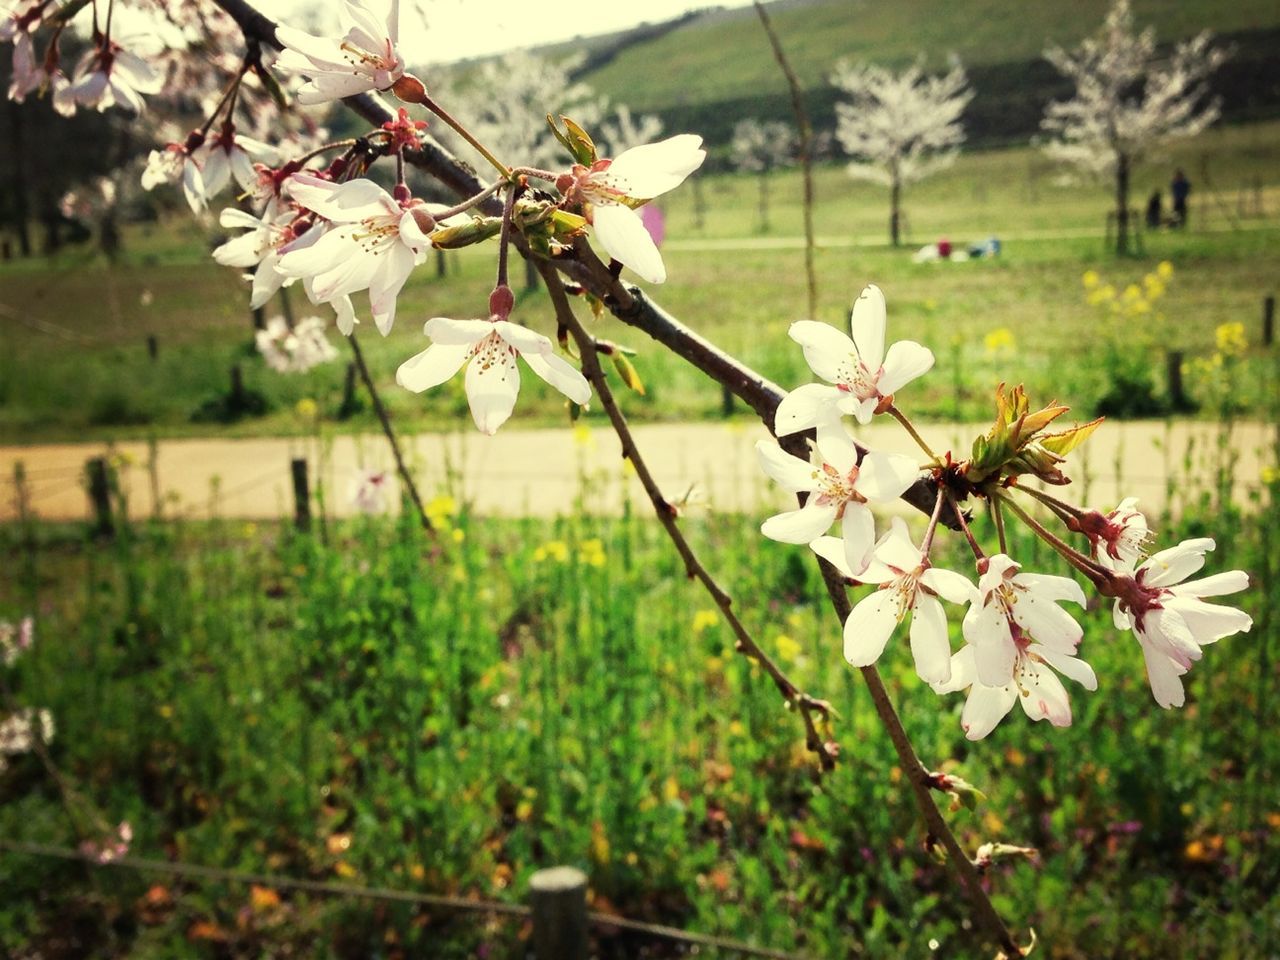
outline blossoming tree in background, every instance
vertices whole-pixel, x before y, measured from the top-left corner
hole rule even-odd
[[[1043,148],[1051,156],[1092,175],[1114,178],[1116,253],[1129,252],[1129,194],[1134,168],[1165,144],[1199,134],[1219,117],[1218,104],[1208,98],[1207,79],[1226,57],[1224,50],[1210,46],[1212,35],[1207,31],[1177,45],[1168,56],[1157,56],[1154,28],[1136,32],[1129,0],[1116,0],[1098,33],[1073,50],[1051,47],[1043,54],[1076,88],[1072,99],[1050,103],[1041,124],[1048,137]]]
[[[759,228],[762,233],[769,232],[769,174],[774,170],[794,164],[794,138],[791,128],[785,123],[748,118],[735,123],[730,148],[730,156],[734,167],[741,172],[757,174],[759,184]]]
[[[192,134],[161,147],[149,180],[178,184],[194,210],[210,202],[213,185],[236,179],[242,191],[219,221],[245,231],[215,251],[213,259],[249,273],[247,297],[264,304],[289,282],[299,282],[315,304],[327,304],[358,361],[358,339],[392,330],[400,291],[431,249],[492,245],[494,282],[469,316],[427,319],[428,348],[400,363],[396,382],[418,394],[461,374],[472,417],[479,430],[492,435],[514,416],[523,366],[566,396],[572,415],[598,401],[691,579],[708,589],[735,637],[735,649],[755,662],[804,725],[805,743],[825,770],[839,757],[829,704],[799,688],[747,629],[728,593],[703,565],[680,527],[681,506],[665,497],[644,460],[600,357],[610,357],[623,387],[643,389],[621,346],[597,336],[579,318],[572,299],[651,336],[747,402],[775,436],[756,448],[766,473],[797,498],[796,507],[765,520],[765,536],[813,548],[842,628],[844,657],[863,675],[932,840],[940,845],[973,909],[974,927],[1010,957],[1024,950],[993,905],[978,869],[995,855],[992,843],[966,852],[931,795],[938,791],[973,800],[974,789],[956,776],[931,772],[915,755],[875,665],[909,615],[908,643],[920,678],[939,694],[967,691],[960,722],[970,740],[984,738],[1019,703],[1027,717],[1063,727],[1073,720],[1063,676],[1088,691],[1101,684],[1082,656],[1085,634],[1071,610],[1085,603],[1082,579],[1114,606],[1114,630],[1134,632],[1156,702],[1168,708],[1184,701],[1184,677],[1209,644],[1252,627],[1248,614],[1209,600],[1241,591],[1249,581],[1240,570],[1195,579],[1214,544],[1207,536],[1148,554],[1151,530],[1131,499],[1104,513],[1048,492],[1068,484],[1067,458],[1101,422],[1050,429],[1068,410],[1054,403],[1035,411],[1020,387],[997,387],[994,423],[963,452],[936,452],[898,404],[935,363],[929,347],[907,339],[887,344],[886,297],[872,284],[855,301],[847,333],[813,319],[799,320],[789,330],[818,381],[785,392],[657,307],[645,292],[621,279],[626,268],[651,285],[666,280],[667,266],[636,211],[694,176],[706,158],[700,137],[688,133],[605,153],[579,118],[548,117],[547,102],[565,102],[567,76],[552,90],[531,67],[493,78],[481,101],[444,104],[409,69],[399,43],[398,3],[377,11],[361,0],[347,0],[343,37],[321,38],[276,25],[241,0],[218,0],[205,11],[222,50],[238,51],[208,114]],[[969,97],[962,69],[930,81],[918,65],[900,76],[875,68],[842,70],[847,92],[866,99],[867,122],[859,127],[846,104],[844,145],[893,187],[895,242],[899,185],[944,162],[960,141],[958,117]],[[303,104],[345,99],[370,125],[360,136],[307,146],[265,139],[263,152],[240,140],[238,106],[252,100],[261,114],[255,129],[270,131],[272,114],[293,115],[284,86]],[[106,0],[108,29],[93,24],[89,49],[68,89],[99,90],[98,107],[114,83],[112,104],[139,110],[146,90],[124,71],[108,12],[124,0]],[[42,86],[57,97],[57,38],[77,9],[41,0],[24,0],[11,13],[6,35],[15,43],[46,42]],[[554,318],[555,340],[525,325],[538,319],[537,301],[517,305],[508,280],[513,251],[539,271]],[[1075,575],[1031,569],[1010,551],[1005,524],[1023,522]],[[850,432],[885,416],[897,422],[920,450],[913,458],[867,449]],[[303,329],[268,331],[263,348],[308,363],[327,354],[310,320]],[[885,531],[872,508],[901,499],[929,518],[918,547],[899,520]],[[406,179],[414,163],[457,199],[452,206],[428,205]],[[962,534],[974,561],[948,571],[935,544],[944,528]],[[358,477],[352,498],[371,513],[385,505],[386,475]],[[441,124],[469,147],[485,179],[454,159],[432,135]],[[99,860],[118,857],[132,836],[124,824],[86,852]],[[969,524],[975,506],[990,511],[995,531],[984,545]],[[962,608],[960,649],[952,649],[946,606]],[[367,176],[379,164],[388,169],[389,191]],[[402,481],[417,497],[388,427]],[[394,115],[375,94],[394,96],[404,105]],[[851,603],[848,587],[874,586]],[[266,50],[284,48],[273,66]],[[425,530],[434,525],[419,501]]]
[[[925,73],[923,60],[919,60],[901,73],[869,63],[855,64],[843,61],[836,65],[830,80],[849,100],[837,103],[836,137],[844,152],[852,158],[846,169],[851,177],[889,186],[890,192],[889,238],[894,246],[901,244],[901,189],[952,164],[965,137],[960,118],[974,95],[962,66],[954,61],[948,73],[932,77]]]

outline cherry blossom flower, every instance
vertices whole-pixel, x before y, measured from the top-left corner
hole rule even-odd
[[[282,287],[294,281],[277,268],[285,253],[315,243],[324,231],[315,225],[300,234],[296,232],[299,225],[296,213],[290,206],[272,202],[267,205],[261,218],[236,208],[226,208],[221,212],[219,223],[225,229],[242,229],[246,232],[222,244],[213,251],[213,260],[222,265],[254,270],[248,277],[252,280],[251,309],[259,309]]]
[[[844,625],[844,657],[854,667],[870,666],[878,660],[895,628],[910,614],[909,640],[918,676],[929,683],[944,683],[951,677],[951,651],[945,614],[938,597],[957,604],[972,603],[979,595],[972,582],[957,572],[933,566],[911,540],[904,520],[894,517],[889,531],[877,542],[871,563],[856,579],[879,587],[855,605]],[[842,544],[834,537],[822,537],[810,544],[813,550],[848,575]]]
[[[169,143],[163,149],[151,151],[141,177],[141,185],[147,192],[160,185],[181,182],[184,195],[193,213],[199,213],[206,208],[208,197],[200,165],[192,155],[192,148],[189,140],[187,144]]]
[[[119,106],[135,114],[141,114],[146,109],[142,96],[160,93],[165,78],[138,56],[122,48],[118,43],[109,40],[87,52],[80,61],[67,94],[76,105],[87,107],[93,107],[102,112],[114,106]]]
[[[374,320],[381,334],[387,334],[394,323],[397,297],[415,266],[422,263],[431,244],[428,234],[436,227],[427,205],[408,201],[402,204],[370,180],[360,179],[338,184],[301,172],[290,178],[289,191],[297,203],[330,221],[332,226],[304,249],[293,249],[280,258],[277,267],[286,276],[306,278],[308,295],[316,302],[330,302],[367,288]],[[349,326],[341,332],[349,335]]]
[[[337,358],[338,354],[325,335],[326,323],[319,317],[307,316],[291,327],[282,316],[274,316],[267,321],[264,329],[257,331],[255,335],[256,347],[269,367],[280,373],[302,373]]]
[[[405,361],[396,372],[397,383],[417,394],[448,380],[466,365],[465,388],[474,421],[482,432],[492,436],[512,413],[521,383],[515,357],[521,356],[534,373],[580,406],[590,400],[590,385],[578,370],[556,355],[550,339],[507,320],[513,299],[509,288],[499,287],[490,298],[490,319],[455,320],[438,316],[425,322],[424,334],[433,341],[431,347]]]
[[[809,463],[785,452],[776,443],[761,440],[756,447],[763,471],[790,492],[810,494],[803,507],[768,518],[760,529],[765,536],[781,542],[799,544],[810,543],[829,530],[833,522],[840,520],[848,567],[856,577],[868,567],[875,542],[874,520],[867,501],[888,502],[899,497],[918,477],[916,460],[905,456],[868,451],[859,464],[858,449],[838,425],[819,429],[815,446],[817,464]]]
[[[128,854],[133,837],[131,825],[126,821],[122,821],[115,829],[112,835],[102,841],[88,840],[81,843],[80,848],[81,854],[99,864],[107,864],[118,860]]]
[[[931,350],[914,341],[898,341],[885,350],[886,310],[884,295],[876,285],[867,285],[853,306],[850,323],[852,339],[828,324],[809,320],[794,322],[789,331],[791,338],[801,345],[811,370],[830,385],[815,383],[802,386],[790,392],[776,410],[775,428],[780,436],[796,433],[843,414],[852,414],[863,425],[906,384],[927,372],[935,362]]]
[[[1053,726],[1069,726],[1073,719],[1067,692],[1054,670],[1093,692],[1097,687],[1096,675],[1088,664],[1072,655],[1028,640],[1024,636],[1016,642],[1011,679],[1002,684],[992,686],[982,683],[979,674],[978,649],[969,643],[952,657],[950,680],[931,685],[940,694],[955,692],[968,687],[969,692],[961,717],[961,725],[969,741],[984,739],[1008,713],[1016,700],[1032,720],[1048,719]]]
[[[49,743],[55,737],[56,729],[52,714],[46,709],[35,710],[31,708],[25,708],[10,715],[0,725],[0,755],[15,755],[29,752],[35,745],[35,737],[39,737],[41,743]]]
[[[351,483],[350,498],[352,505],[362,513],[370,515],[385,513],[389,504],[389,499],[393,482],[391,474],[387,470],[361,469],[356,471]]]
[[[254,161],[270,165],[277,161],[277,151],[265,143],[239,135],[230,127],[224,127],[222,131],[194,151],[194,158],[201,168],[205,195],[211,197],[221,192],[227,185],[233,176],[243,192],[255,196],[259,188],[259,174]]]
[[[1153,537],[1145,516],[1136,508],[1137,498],[1126,498],[1112,511],[1104,516],[1096,510],[1086,511],[1078,521],[1079,529],[1089,537],[1094,558],[1109,569],[1131,571],[1142,556],[1145,546]]]
[[[1141,644],[1152,694],[1161,707],[1183,706],[1186,696],[1181,678],[1202,655],[1201,646],[1252,628],[1252,618],[1241,610],[1205,602],[1204,598],[1232,594],[1247,588],[1249,581],[1245,571],[1233,570],[1185,582],[1203,567],[1206,553],[1216,548],[1213,538],[1196,538],[1151,555],[1130,577],[1121,578],[1113,616],[1117,629],[1132,629]]]
[[[589,167],[578,164],[558,179],[557,186],[565,196],[567,204],[580,206],[601,243],[612,258],[624,264],[650,283],[663,283],[667,276],[659,250],[635,208],[677,187],[705,161],[706,151],[701,149],[702,137],[684,133],[656,143],[630,148],[614,159],[601,159]]]
[[[1055,654],[1073,656],[1082,637],[1082,628],[1067,612],[1057,605],[1059,601],[1071,601],[1084,607],[1086,600],[1080,585],[1068,577],[1021,573],[1019,564],[1003,553],[988,558],[978,586],[979,600],[971,605],[962,623],[964,638],[973,647],[978,679],[987,687],[1005,687],[1014,676],[1028,643],[1034,642]]]
[[[301,73],[311,78],[298,92],[297,99],[300,104],[314,104],[340,99],[361,93],[392,88],[404,74],[405,64],[397,49],[399,0],[392,0],[386,20],[382,21],[360,0],[345,0],[343,24],[349,28],[343,39],[319,38],[283,25],[277,27],[276,36],[285,49],[274,65],[284,70]]]

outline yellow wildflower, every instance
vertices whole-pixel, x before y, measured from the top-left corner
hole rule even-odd
[[[1215,338],[1217,349],[1222,353],[1228,356],[1238,356],[1244,353],[1247,347],[1245,336],[1244,325],[1239,322],[1229,322],[1217,326],[1215,330]]]
[[[1097,287],[1100,282],[1100,275],[1094,270],[1090,269],[1085,271],[1082,277],[1082,282],[1085,288],[1091,290]]]
[[[1173,276],[1174,270],[1173,266],[1170,261],[1165,260],[1160,262],[1157,267],[1156,272],[1160,279],[1167,281]]]
[[[719,611],[713,609],[704,609],[695,613],[692,625],[692,630],[695,635],[699,635],[709,628],[718,624],[720,619]]]
[[[987,333],[984,338],[984,346],[988,355],[996,355],[1013,352],[1015,346],[1015,338],[1013,332],[1008,327],[1001,327]]]

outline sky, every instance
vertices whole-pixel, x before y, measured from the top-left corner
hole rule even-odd
[[[401,0],[401,45],[411,62],[450,62],[519,47],[534,46],[619,30],[645,22],[658,22],[676,17],[688,10],[715,6],[734,7],[749,5],[749,0],[611,0],[595,3],[578,0]],[[339,4],[330,0],[261,0],[255,5],[265,13],[302,28],[314,16],[318,25],[336,29]],[[386,10],[387,0],[366,0],[371,9]]]

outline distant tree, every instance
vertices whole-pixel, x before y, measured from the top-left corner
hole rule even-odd
[[[838,63],[831,77],[831,83],[850,97],[849,102],[837,103],[836,137],[846,154],[854,158],[847,168],[849,176],[890,186],[891,212],[889,226],[891,242],[896,246],[901,243],[900,206],[902,188],[952,164],[965,137],[960,117],[974,95],[962,66],[954,59],[949,73],[939,76],[926,76],[922,57],[901,74],[877,65]]]
[[[743,172],[756,173],[759,179],[759,208],[761,232],[769,232],[769,174],[773,170],[790,165],[794,160],[793,132],[789,125],[781,122],[762,122],[748,117],[735,125],[731,146],[731,159],[735,168]]]
[[[1067,101],[1050,103],[1041,126],[1052,137],[1043,146],[1049,155],[1098,176],[1114,176],[1117,253],[1126,253],[1129,246],[1129,194],[1132,170],[1155,149],[1172,140],[1194,136],[1214,122],[1219,115],[1218,102],[1207,100],[1207,77],[1225,60],[1225,52],[1210,46],[1211,34],[1207,31],[1178,45],[1167,59],[1155,60],[1156,39],[1152,27],[1136,34],[1128,0],[1116,0],[1099,32],[1070,52],[1052,46],[1043,55],[1076,86],[1075,96]]]
[[[633,147],[656,141],[662,133],[663,127],[661,120],[656,116],[646,114],[635,116],[626,105],[618,105],[614,111],[613,117],[602,123],[597,145],[605,156],[616,156]]]

